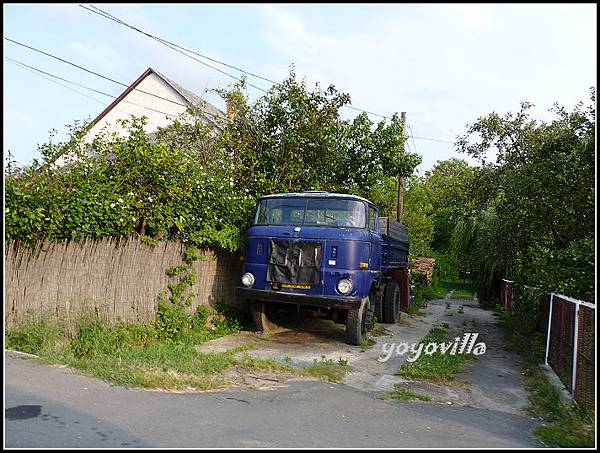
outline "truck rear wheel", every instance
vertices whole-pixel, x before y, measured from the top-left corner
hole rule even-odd
[[[277,326],[271,322],[268,318],[268,306],[267,302],[261,301],[252,301],[250,306],[252,318],[254,322],[256,330],[259,332],[271,332],[275,330]]]
[[[398,283],[391,280],[385,287],[383,302],[383,323],[397,323],[400,313],[400,289]]]
[[[352,345],[358,346],[366,335],[367,327],[367,314],[370,309],[368,301],[358,309],[354,309],[348,310],[346,321],[346,343]]]

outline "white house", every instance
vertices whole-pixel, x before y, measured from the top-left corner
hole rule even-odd
[[[96,136],[102,131],[111,133],[123,134],[124,130],[117,122],[122,119],[129,119],[132,114],[138,117],[146,116],[148,120],[145,129],[148,134],[155,132],[161,127],[168,126],[173,120],[186,111],[189,104],[199,108],[206,123],[213,126],[217,130],[222,129],[226,121],[227,114],[152,68],[149,68],[95,118],[90,124],[87,132],[83,139],[84,143],[91,143]],[[62,166],[70,158],[63,156],[56,160],[55,165]]]

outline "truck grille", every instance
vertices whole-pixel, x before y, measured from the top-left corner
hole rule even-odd
[[[308,241],[296,241],[277,239],[270,239],[270,252],[267,273],[267,281],[285,284],[299,284],[316,285],[320,283],[320,269],[323,253],[323,248],[321,243]]]

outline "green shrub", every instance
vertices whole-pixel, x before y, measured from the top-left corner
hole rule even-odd
[[[44,322],[38,323],[32,321],[28,321],[14,329],[6,331],[5,338],[7,348],[33,354],[39,354],[46,350],[54,348],[57,343],[64,334],[64,329],[58,326],[54,326]]]
[[[204,113],[192,107],[150,139],[146,131],[147,117],[124,119],[119,124],[128,132],[122,135],[100,134],[89,144],[83,144],[88,125],[79,123],[69,126],[68,139],[59,143],[52,135],[47,143],[40,146],[41,158],[22,168],[7,164],[5,173],[5,237],[31,242],[43,239],[77,239],[132,236],[149,237],[145,242],[154,243],[158,239],[167,239],[198,247],[217,246],[233,251],[243,248],[245,230],[257,198],[267,193],[316,189],[364,195],[386,177],[409,176],[420,162],[421,157],[404,149],[403,125],[398,114],[375,125],[364,112],[349,122],[340,116],[339,109],[350,102],[350,95],[338,92],[333,86],[311,90],[291,72],[281,83],[276,83],[259,99],[251,101],[244,92],[243,83],[229,89],[217,91],[237,113],[218,131],[206,122]],[[76,157],[66,170],[53,164],[61,156]],[[412,191],[407,190],[406,201],[410,203]],[[191,250],[187,258],[195,258]]]
[[[212,311],[210,307],[205,305],[199,305],[190,319],[190,326],[191,330],[195,331],[199,331],[206,328],[209,316],[210,316]]]
[[[190,318],[191,316],[182,305],[176,304],[166,300],[159,298],[157,306],[156,325],[158,338],[164,341],[176,341],[184,335],[189,328]]]
[[[128,337],[125,330],[121,328],[110,326],[104,321],[97,320],[89,324],[80,326],[78,332],[71,342],[71,348],[75,357],[80,358],[94,356],[99,353],[110,354],[118,350],[125,344],[127,344]]]
[[[218,332],[225,334],[235,333],[241,331],[242,326],[248,324],[248,313],[238,308],[226,305],[218,302],[216,305],[217,312],[221,316],[213,318],[213,323],[217,329]]]
[[[204,305],[199,305],[193,313],[189,311],[185,304],[177,304],[159,298],[158,304],[156,325],[157,335],[161,341],[180,343],[201,343],[213,338],[238,332],[241,330],[240,314],[234,308],[219,304],[216,310]]]
[[[223,308],[217,311],[206,305],[199,306],[192,312],[184,305],[172,303],[163,299],[159,304],[156,322],[150,325],[120,323],[113,325],[95,318],[95,314],[85,313],[78,319],[79,325],[71,338],[65,329],[38,322],[28,322],[5,333],[6,344],[8,348],[39,355],[40,362],[48,364],[64,364],[80,370],[84,374],[100,378],[112,383],[152,388],[185,389],[192,387],[201,390],[219,388],[226,380],[219,374],[231,365],[246,367],[275,369],[273,364],[257,359],[238,360],[234,356],[237,352],[249,349],[246,345],[224,353],[202,354],[196,350],[195,345],[239,330],[240,323],[235,309]]]
[[[158,337],[156,329],[154,326],[145,325],[141,324],[123,324],[119,326],[126,332],[127,339],[129,344],[136,346],[145,346],[156,341],[157,341]]]

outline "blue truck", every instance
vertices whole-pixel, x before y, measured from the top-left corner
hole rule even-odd
[[[252,224],[247,232],[246,247],[240,287],[236,287],[236,294],[248,302],[257,331],[268,331],[275,326],[269,318],[271,311],[279,307],[292,305],[313,311],[316,315],[345,325],[346,343],[359,345],[376,318],[379,322],[395,323],[399,318],[403,294],[408,298],[410,284],[407,277],[409,246],[407,227],[388,217],[379,217],[377,205],[360,196],[314,191],[299,193],[285,193],[268,195],[259,199]]]

